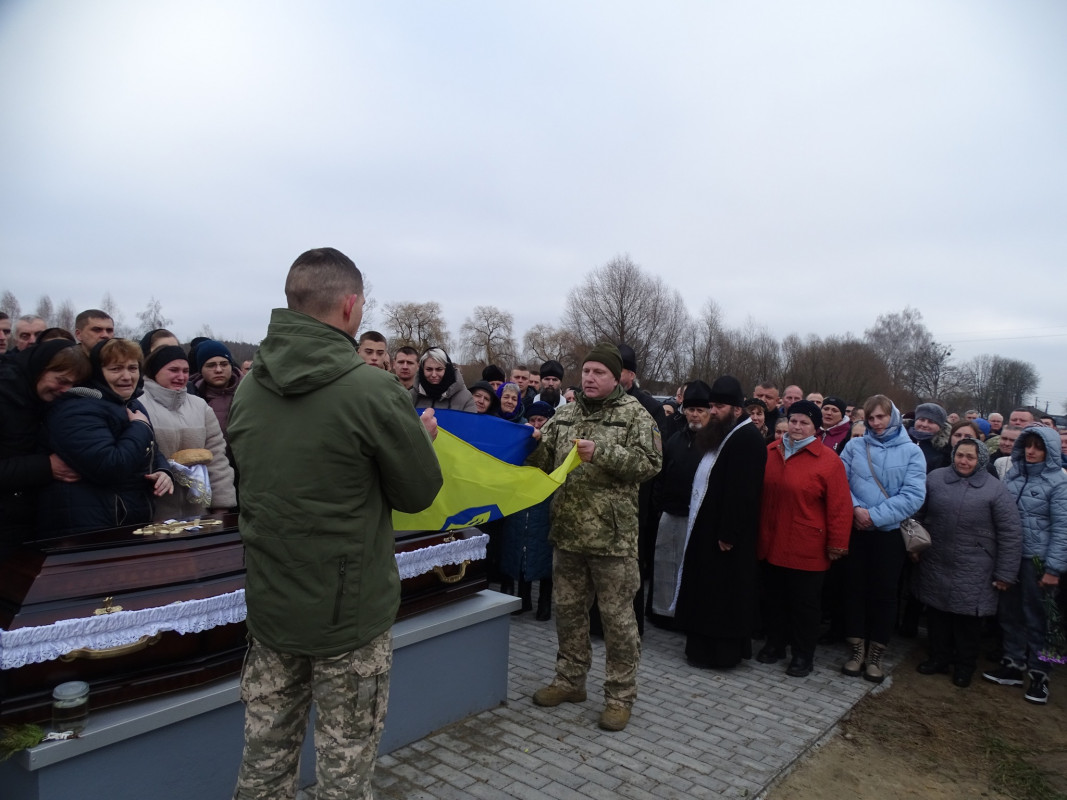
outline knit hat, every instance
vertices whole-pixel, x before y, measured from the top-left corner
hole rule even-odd
[[[637,367],[636,362],[636,353],[632,347],[623,343],[618,346],[622,362],[622,368],[636,372]]]
[[[790,417],[795,414],[801,414],[809,418],[818,432],[822,425],[822,413],[820,407],[811,401],[803,400],[794,402],[789,406],[788,414]]]
[[[617,381],[620,379],[623,366],[623,361],[618,347],[610,342],[601,342],[594,347],[585,357],[583,364],[592,361],[603,364],[613,375]]]
[[[740,407],[744,406],[744,395],[739,382],[735,377],[728,375],[717,378],[710,388],[710,402],[719,403]]]
[[[935,423],[940,427],[944,426],[947,422],[947,413],[944,408],[935,403],[925,403],[918,405],[915,411],[915,419],[926,419]]]
[[[555,409],[546,402],[539,400],[530,404],[526,409],[526,415],[527,419],[534,416],[540,416],[550,418],[554,415]]]
[[[176,345],[167,345],[158,348],[149,355],[145,362],[144,371],[145,376],[154,380],[159,371],[165,366],[173,361],[177,360],[188,361],[188,357],[183,349]]]
[[[543,363],[539,370],[540,377],[554,377],[562,380],[564,373],[562,365],[558,361],[550,360]]]
[[[766,416],[768,410],[764,401],[758,398],[749,398],[744,401],[744,407],[746,410],[754,407],[760,408]]]
[[[502,382],[506,380],[505,372],[498,366],[494,364],[488,364],[482,371],[482,380],[489,382],[497,381]]]
[[[710,407],[711,401],[711,387],[701,380],[697,379],[688,383],[684,391],[683,397],[682,408],[697,407],[706,408]]]
[[[232,355],[228,348],[222,343],[216,340],[209,339],[201,342],[191,354],[190,365],[194,372],[201,372],[205,363],[212,358],[217,357],[225,357],[232,365],[236,366]]]
[[[847,413],[847,403],[839,397],[831,395],[832,396],[826,396],[823,401],[823,409],[828,405],[834,406],[839,409],[843,415]]]

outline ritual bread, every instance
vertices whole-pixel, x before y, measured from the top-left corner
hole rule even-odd
[[[177,451],[170,456],[170,459],[184,466],[191,466],[210,463],[213,458],[211,451],[206,449],[198,448],[190,448]]]

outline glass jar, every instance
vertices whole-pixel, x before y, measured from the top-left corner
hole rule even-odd
[[[60,684],[53,690],[52,715],[52,721],[53,729],[58,732],[69,731],[80,732],[86,727],[89,709],[88,699],[89,687],[88,683],[81,681],[73,681]]]

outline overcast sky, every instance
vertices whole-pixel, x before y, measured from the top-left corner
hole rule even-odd
[[[882,313],[917,307],[937,339],[952,344],[961,360],[986,351],[1033,362],[1043,377],[1037,400],[1060,413],[1067,394],[1064,267],[1067,243],[1067,4],[1057,0],[670,2],[333,2],[265,0],[4,0],[0,5],[0,282],[30,308],[43,293],[88,308],[110,290],[130,324],[152,294],[186,339],[207,322],[219,337],[261,339],[271,308],[282,304],[287,265],[310,246],[335,245],[361,265],[377,302],[438,300],[454,334],[476,304],[495,304],[515,314],[517,337],[539,322],[558,323],[567,292],[589,271],[622,253],[683,292],[692,314],[711,296],[734,327],[752,318],[776,335],[861,333]]]

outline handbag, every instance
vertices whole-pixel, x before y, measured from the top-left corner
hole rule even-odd
[[[909,555],[922,553],[932,545],[932,540],[930,534],[924,526],[913,518],[909,517],[903,520],[899,526],[905,548]],[[868,444],[866,451],[871,474],[884,496],[888,499],[889,495],[875,473],[870,454],[870,449]]]

